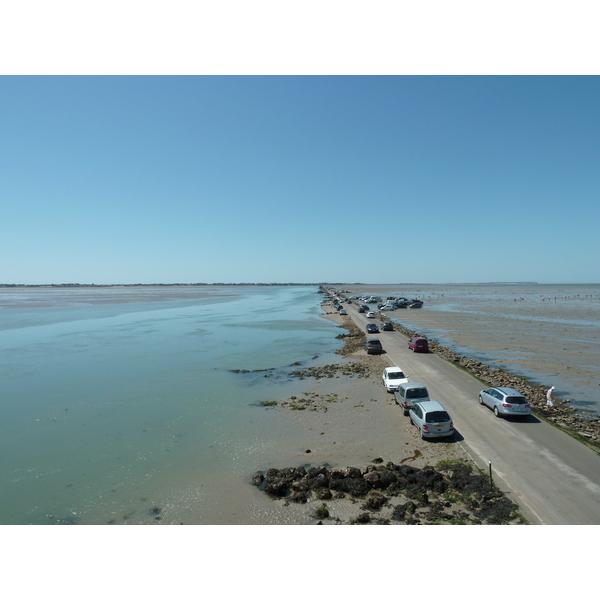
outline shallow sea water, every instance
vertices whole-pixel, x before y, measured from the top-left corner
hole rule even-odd
[[[321,317],[317,287],[210,287],[203,288],[35,289],[2,290],[0,297],[0,376],[4,384],[0,400],[0,524],[124,524],[254,522],[251,501],[242,516],[230,514],[240,505],[236,494],[255,494],[248,480],[256,470],[267,468],[301,442],[287,416],[259,405],[263,400],[280,400],[305,389],[309,382],[290,379],[291,364],[300,361],[306,366],[340,360],[332,352],[341,345],[338,328]],[[232,373],[233,369],[273,369],[255,373]]]
[[[292,363],[299,361],[305,366],[344,361],[332,352],[341,346],[338,327],[321,317],[317,287],[208,287],[0,289],[0,506],[1,524],[281,524],[301,520],[289,510],[281,511],[248,482],[255,471],[304,462],[303,437],[287,414],[259,405],[264,400],[280,400],[300,393],[311,383],[289,378]],[[424,309],[395,311],[390,317],[467,355],[519,372],[545,385],[557,385],[556,396],[570,399],[576,407],[600,411],[600,286],[488,285],[348,286],[349,290],[422,298]],[[274,370],[233,374],[233,369]]]

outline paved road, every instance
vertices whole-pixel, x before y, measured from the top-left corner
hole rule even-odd
[[[532,416],[524,420],[496,418],[491,410],[479,404],[478,393],[484,386],[474,378],[435,354],[412,353],[407,347],[407,338],[398,332],[382,332],[377,334],[391,363],[401,367],[413,382],[420,382],[426,385],[432,399],[439,400],[451,414],[459,442],[478,465],[487,471],[491,459],[494,482],[518,503],[533,524],[600,524],[600,457],[592,450],[558,429]],[[356,305],[348,305],[348,315],[364,330],[368,322],[380,322],[356,311]]]

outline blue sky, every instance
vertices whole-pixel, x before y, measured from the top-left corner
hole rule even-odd
[[[503,281],[599,282],[600,246],[600,79],[596,76],[224,76],[20,77],[4,76],[0,78],[0,283],[308,282],[423,283]]]

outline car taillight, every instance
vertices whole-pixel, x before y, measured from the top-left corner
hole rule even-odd
[[[422,430],[428,431],[429,429],[427,425],[423,424],[422,428],[424,429]]]
[[[504,403],[501,405],[505,408],[512,408],[512,405],[510,404]]]
[[[531,407],[529,406],[531,405],[527,404],[526,403],[525,408],[529,409]]]
[[[453,427],[453,422],[450,422],[449,428],[452,429]]]

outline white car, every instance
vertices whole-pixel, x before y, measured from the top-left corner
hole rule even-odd
[[[387,391],[391,393],[396,391],[400,385],[400,384],[408,382],[408,377],[404,373],[401,368],[397,367],[387,367],[383,372],[382,379]]]
[[[346,315],[348,314],[346,310],[345,309],[341,309],[339,312],[340,315]]]
[[[369,318],[374,318],[376,317],[375,312],[369,311],[371,312],[367,312],[366,317]]]

